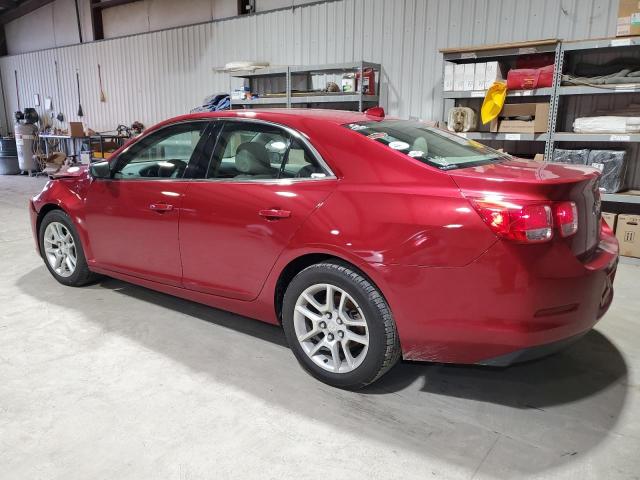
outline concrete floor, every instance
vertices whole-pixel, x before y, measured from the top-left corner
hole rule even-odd
[[[623,479],[640,478],[640,267],[635,264],[620,264],[613,307],[596,329],[562,354],[525,365],[496,369],[401,363],[378,383],[359,394],[337,390],[315,381],[298,367],[278,328],[110,279],[83,289],[63,287],[51,277],[34,251],[26,204],[27,198],[40,189],[46,180],[22,177],[0,177],[0,442],[0,479],[92,479],[315,478],[538,478]]]

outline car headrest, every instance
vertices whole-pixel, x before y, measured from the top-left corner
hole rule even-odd
[[[263,145],[255,142],[245,142],[238,146],[235,157],[235,164],[236,170],[244,174],[257,175],[271,173],[272,169],[270,164],[268,151],[266,149]]]

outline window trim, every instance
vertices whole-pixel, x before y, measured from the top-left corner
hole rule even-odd
[[[214,117],[212,122],[214,125],[212,128],[217,128],[217,137],[212,154],[211,161],[221,134],[224,128],[224,122],[234,122],[251,123],[279,128],[285,131],[292,137],[300,141],[313,157],[321,168],[325,171],[325,177],[289,178],[256,179],[246,178],[215,178],[189,179],[192,181],[205,181],[216,182],[241,183],[288,184],[292,182],[310,181],[314,182],[328,180],[336,180],[337,177],[321,155],[304,134],[289,126],[266,120],[253,118],[235,117]],[[219,121],[219,125],[215,125]]]
[[[209,134],[213,133],[214,123],[211,118],[198,118],[192,119],[184,120],[165,125],[152,131],[148,134],[137,139],[114,158],[114,163],[111,172],[111,178],[101,180],[122,181],[166,181],[164,182],[188,181],[195,180],[187,177],[176,178],[156,177],[144,177],[122,178],[116,178],[112,176],[116,173],[115,169],[119,167],[121,159],[125,155],[141,141],[164,131],[170,128],[187,124],[196,124],[200,123],[205,124],[204,134]],[[192,162],[191,156],[185,168],[185,174]],[[193,155],[200,142],[205,141],[202,137],[190,155]]]

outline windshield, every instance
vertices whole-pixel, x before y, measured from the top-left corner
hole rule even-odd
[[[481,165],[510,158],[507,154],[502,153],[476,142],[446,131],[431,127],[416,121],[394,120],[351,123],[344,126],[406,155],[442,170],[448,170]]]

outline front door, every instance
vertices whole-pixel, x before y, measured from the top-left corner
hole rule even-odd
[[[255,121],[226,121],[222,127],[205,180],[191,182],[185,194],[180,221],[180,243],[183,265],[183,285],[187,288],[211,294],[244,300],[256,298],[279,255],[308,216],[335,188],[336,180],[298,134],[276,126]]]
[[[205,146],[209,137],[209,121],[194,121],[173,124],[149,135],[136,142],[116,159],[113,167],[113,179],[93,179],[86,198],[86,224],[95,264],[103,268],[172,285],[180,285],[182,273],[178,237],[178,222],[185,192],[194,167],[206,153]]]

